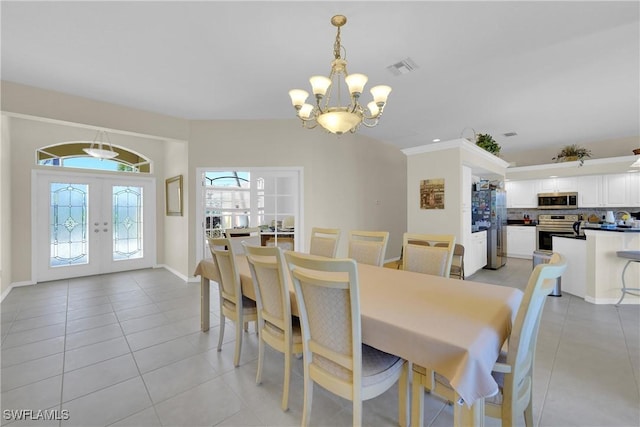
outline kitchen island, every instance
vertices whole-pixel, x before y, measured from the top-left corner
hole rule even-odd
[[[640,228],[617,228],[609,230],[601,229],[587,229],[585,230],[586,240],[586,261],[585,265],[586,275],[586,288],[585,301],[597,304],[614,304],[620,299],[622,284],[622,272],[627,260],[617,256],[616,251],[631,250],[636,251],[640,250]],[[640,288],[640,263],[633,263],[628,267],[625,277],[628,288]],[[640,304],[640,297],[629,294],[624,299],[623,304]]]

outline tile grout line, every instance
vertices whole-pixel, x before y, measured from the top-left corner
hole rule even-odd
[[[560,329],[560,333],[553,358],[553,360],[550,371],[549,378],[547,381],[539,413],[537,422],[534,422],[534,425],[540,426],[542,419],[551,381],[552,379],[557,357],[562,340],[562,337],[564,333],[565,327],[570,305],[572,304],[574,296],[566,294],[565,292],[564,296],[568,296],[569,300],[564,311],[562,325]],[[534,370],[535,368],[535,354],[534,356]],[[539,329],[538,332],[539,335]]]
[[[629,361],[633,374],[634,381],[636,386],[636,390],[640,391],[640,384],[638,380],[639,373],[634,369],[633,360],[633,356],[631,348],[629,346],[629,341],[625,329],[623,321],[621,314],[621,307],[614,306],[615,308],[622,332],[624,338],[626,351],[629,358]]]

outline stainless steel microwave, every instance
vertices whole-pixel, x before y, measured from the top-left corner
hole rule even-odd
[[[543,209],[574,209],[578,207],[578,192],[563,192],[561,193],[538,193],[538,208]]]

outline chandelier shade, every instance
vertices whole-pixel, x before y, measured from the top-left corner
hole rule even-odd
[[[92,157],[97,158],[102,160],[107,159],[112,159],[118,156],[118,153],[114,151],[108,136],[105,131],[98,131],[94,139],[89,148],[85,148],[82,150]]]
[[[343,49],[340,38],[340,29],[348,20],[342,15],[332,16],[331,23],[338,29],[334,46],[334,59],[331,63],[331,69],[329,77],[318,75],[312,76],[309,80],[316,102],[306,103],[310,93],[301,89],[294,89],[289,91],[291,101],[304,127],[310,129],[315,128],[318,124],[327,131],[338,135],[348,132],[354,133],[361,124],[367,127],[377,126],[392,88],[383,84],[369,89],[374,101],[369,102],[366,109],[358,102],[368,80],[366,75],[357,73],[349,74],[347,70],[347,61],[340,56]],[[341,91],[349,90],[344,94],[348,101],[343,106]]]

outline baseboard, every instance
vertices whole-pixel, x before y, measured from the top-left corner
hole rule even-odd
[[[0,301],[1,303],[10,292],[13,288],[18,287],[28,286],[35,285],[36,283],[28,281],[24,281],[20,282],[12,283],[0,296]]]
[[[594,298],[589,296],[585,296],[585,301],[593,304],[603,305],[607,304],[614,305],[619,301],[619,297],[617,298]],[[640,299],[631,295],[626,295],[621,304],[622,305],[640,305]]]
[[[181,279],[186,282],[199,282],[200,279],[196,277],[189,277],[166,265],[162,264],[160,264],[153,268],[163,268],[175,275]]]

